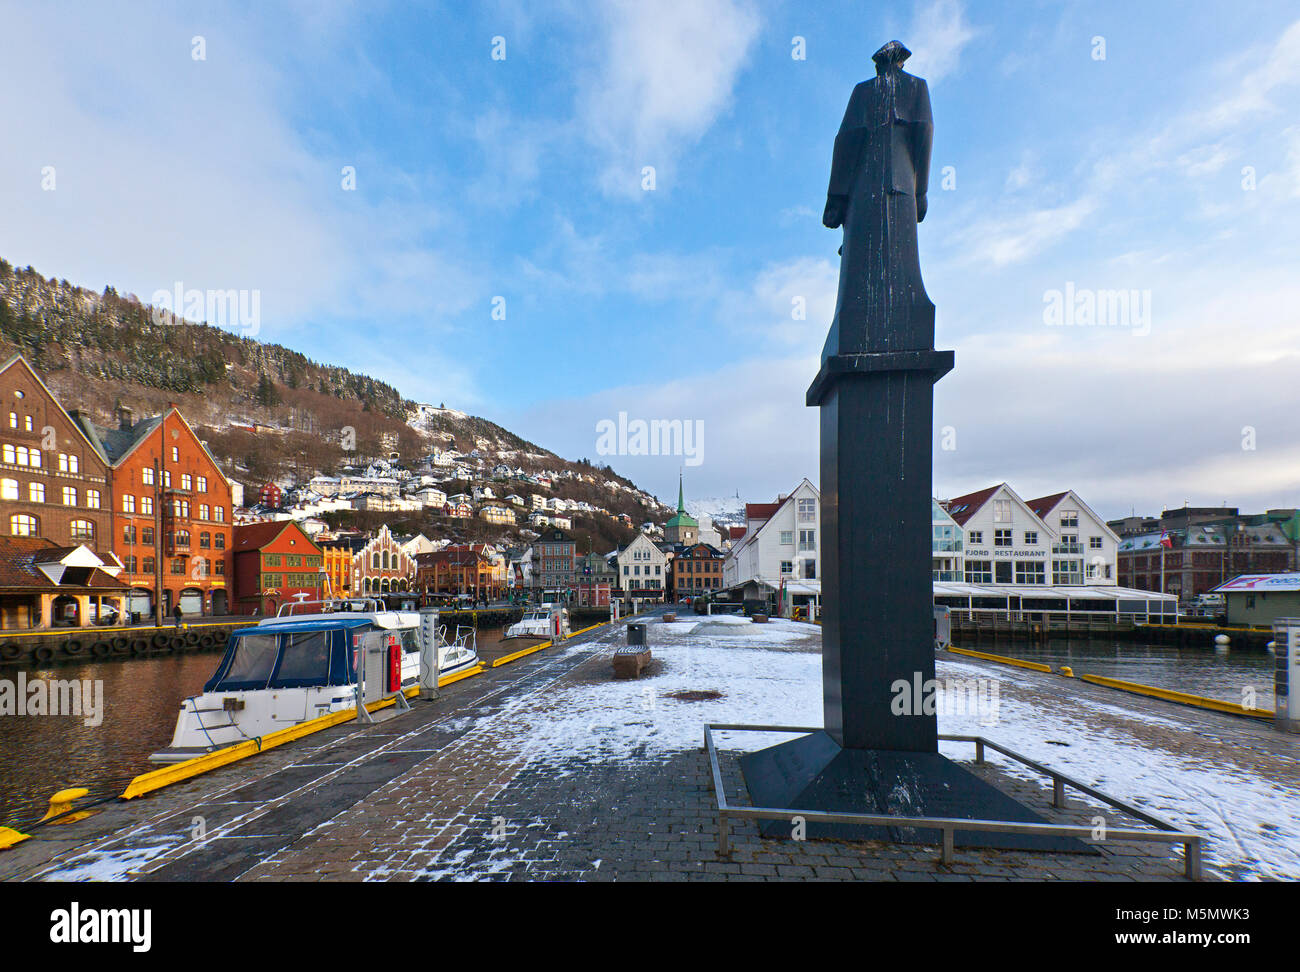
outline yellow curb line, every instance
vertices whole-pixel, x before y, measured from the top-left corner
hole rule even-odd
[[[1081,674],[1075,677],[1095,684],[1157,698],[1169,701],[1236,715],[1241,715],[1263,719],[1274,719],[1274,713],[1259,709],[1248,709],[1241,705],[1220,700],[1101,676],[1086,674]]]
[[[954,646],[950,646],[947,650],[951,652],[991,661],[997,662],[1044,673],[1052,673],[1051,667],[1045,664],[971,650]]]
[[[491,668],[496,668],[518,659],[552,646],[552,641],[547,641],[515,652],[497,659],[491,663]]]

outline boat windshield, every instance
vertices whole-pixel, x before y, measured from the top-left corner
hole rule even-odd
[[[247,629],[232,634],[225,654],[214,675],[204,687],[204,692],[213,692],[351,684],[355,678],[350,647],[353,633],[368,627],[367,621],[358,620],[331,624],[320,623]]]

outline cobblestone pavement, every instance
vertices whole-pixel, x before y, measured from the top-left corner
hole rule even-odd
[[[763,722],[768,696],[745,697],[741,679],[708,670],[715,660],[675,650],[666,625],[653,633],[661,646],[649,682],[611,683],[611,653],[623,639],[622,628],[603,628],[562,649],[552,649],[450,687],[439,701],[370,728],[341,727],[106,812],[0,855],[0,876],[11,878],[106,878],[182,880],[883,880],[922,881],[1019,880],[1141,881],[1183,879],[1182,847],[1155,842],[1104,842],[1095,853],[1048,854],[957,847],[953,863],[942,865],[936,845],[761,838],[754,822],[732,820],[730,855],[719,856],[711,774],[701,746],[703,724],[748,712],[744,721]],[[1110,828],[1143,826],[1079,797],[1067,811],[1050,807],[1050,790],[992,756],[986,765],[962,764],[1017,798],[1049,821],[1092,826],[1099,815]],[[1187,718],[1217,748],[1269,748],[1260,728],[1226,717],[1192,713]],[[811,626],[770,647],[790,663],[816,669],[819,631]],[[679,685],[732,687],[731,711],[710,700],[663,703]],[[736,749],[725,749],[721,764],[730,802],[747,802]],[[1077,682],[1070,690],[1112,704],[1110,691]],[[756,684],[771,675],[748,656],[739,660]],[[603,694],[605,710],[577,711],[588,697]],[[651,707],[672,704],[646,717],[637,707],[643,697]],[[1033,687],[1022,677],[1011,689],[1029,695]],[[1182,717],[1176,706],[1159,710]]]

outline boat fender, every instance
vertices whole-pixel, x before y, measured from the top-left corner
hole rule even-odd
[[[34,659],[38,662],[47,662],[53,659],[54,655],[54,650],[47,645],[41,645],[34,649],[33,654]]]

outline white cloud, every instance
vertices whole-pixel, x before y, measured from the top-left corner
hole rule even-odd
[[[642,167],[655,166],[658,188],[666,188],[682,150],[706,132],[730,102],[733,85],[758,34],[760,18],[748,0],[661,0],[652,4],[631,0],[611,0],[595,5],[603,30],[600,62],[582,78],[579,101],[582,128],[604,157],[601,188],[610,195],[634,197],[641,193]]]
[[[962,53],[967,46],[980,32],[966,22],[964,4],[959,0],[926,0],[916,5],[908,43],[914,54],[906,67],[909,71],[925,78],[929,84],[937,84],[958,71]]]

